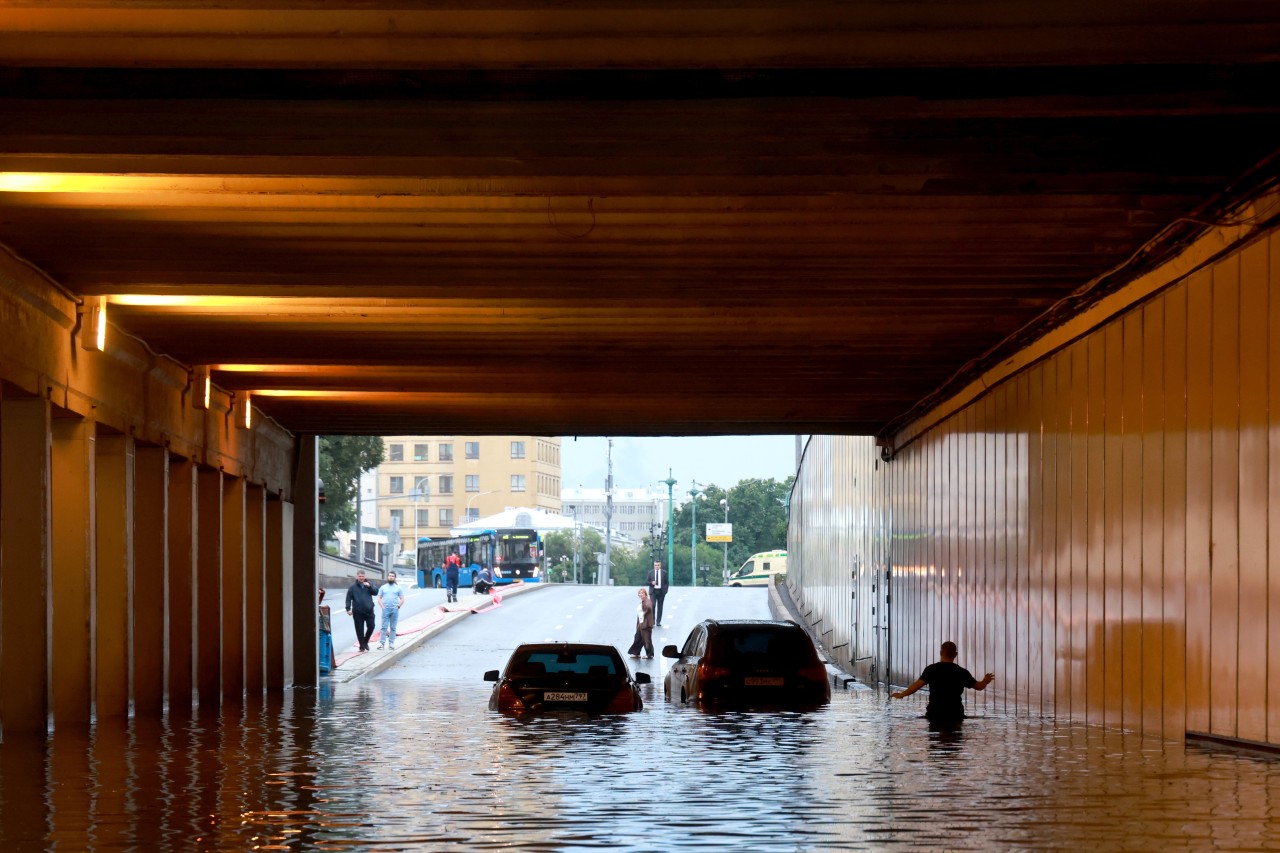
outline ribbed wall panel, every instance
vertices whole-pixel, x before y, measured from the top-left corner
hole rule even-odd
[[[1280,286],[1280,234],[1273,230],[1032,365],[917,436],[887,464],[868,437],[814,436],[808,445],[792,501],[790,586],[829,648],[858,675],[906,685],[935,657],[941,640],[954,639],[971,670],[997,672],[993,687],[969,700],[977,706],[1044,714],[1174,737],[1189,731],[1280,744]]]

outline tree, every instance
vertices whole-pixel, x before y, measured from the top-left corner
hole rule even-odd
[[[722,498],[729,503],[729,520],[732,524],[734,541],[729,544],[727,562],[731,572],[752,554],[760,551],[785,548],[787,541],[787,505],[794,477],[788,477],[785,481],[753,479],[743,480],[727,491],[713,484],[703,487],[697,512],[699,585],[703,583],[700,568],[704,564],[712,567],[706,578],[711,585],[718,585],[723,573],[718,570],[725,560],[723,551],[718,545],[705,543],[705,523],[723,521],[723,511],[719,503]],[[686,502],[674,512],[675,539],[674,574],[676,585],[687,585],[690,580],[690,549],[693,515],[690,502]],[[659,537],[660,558],[666,566],[666,540]]]
[[[363,472],[377,467],[384,459],[384,443],[378,436],[325,436],[319,440],[319,475],[324,486],[326,501],[320,506],[319,521],[321,543],[333,538],[338,530],[353,530],[356,523],[355,498],[357,494],[359,477]]]

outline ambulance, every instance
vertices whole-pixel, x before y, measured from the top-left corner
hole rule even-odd
[[[728,585],[736,587],[743,586],[767,586],[771,576],[785,573],[787,565],[787,552],[783,550],[774,550],[755,553],[743,563],[741,567],[728,578]]]

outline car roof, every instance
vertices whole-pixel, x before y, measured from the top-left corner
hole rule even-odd
[[[561,643],[526,643],[518,645],[515,651],[550,651],[559,652],[568,650],[573,651],[586,651],[600,653],[609,653],[618,654],[616,647],[604,644],[559,642]]]
[[[710,628],[730,630],[767,630],[771,629],[784,630],[804,630],[796,623],[789,620],[727,620],[709,619],[702,622]]]

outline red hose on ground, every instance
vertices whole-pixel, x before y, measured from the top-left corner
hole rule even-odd
[[[432,611],[428,621],[410,630],[402,631],[397,630],[396,637],[404,637],[418,633],[440,622],[450,613],[468,611],[474,614],[487,613],[501,606],[502,595],[496,591],[488,594],[489,603],[481,606],[450,604],[437,605]],[[348,652],[336,660],[335,669],[348,661],[363,654],[357,650]],[[370,638],[371,643],[376,639],[381,640],[381,632],[379,628]],[[515,586],[524,583],[518,580],[506,586]]]

